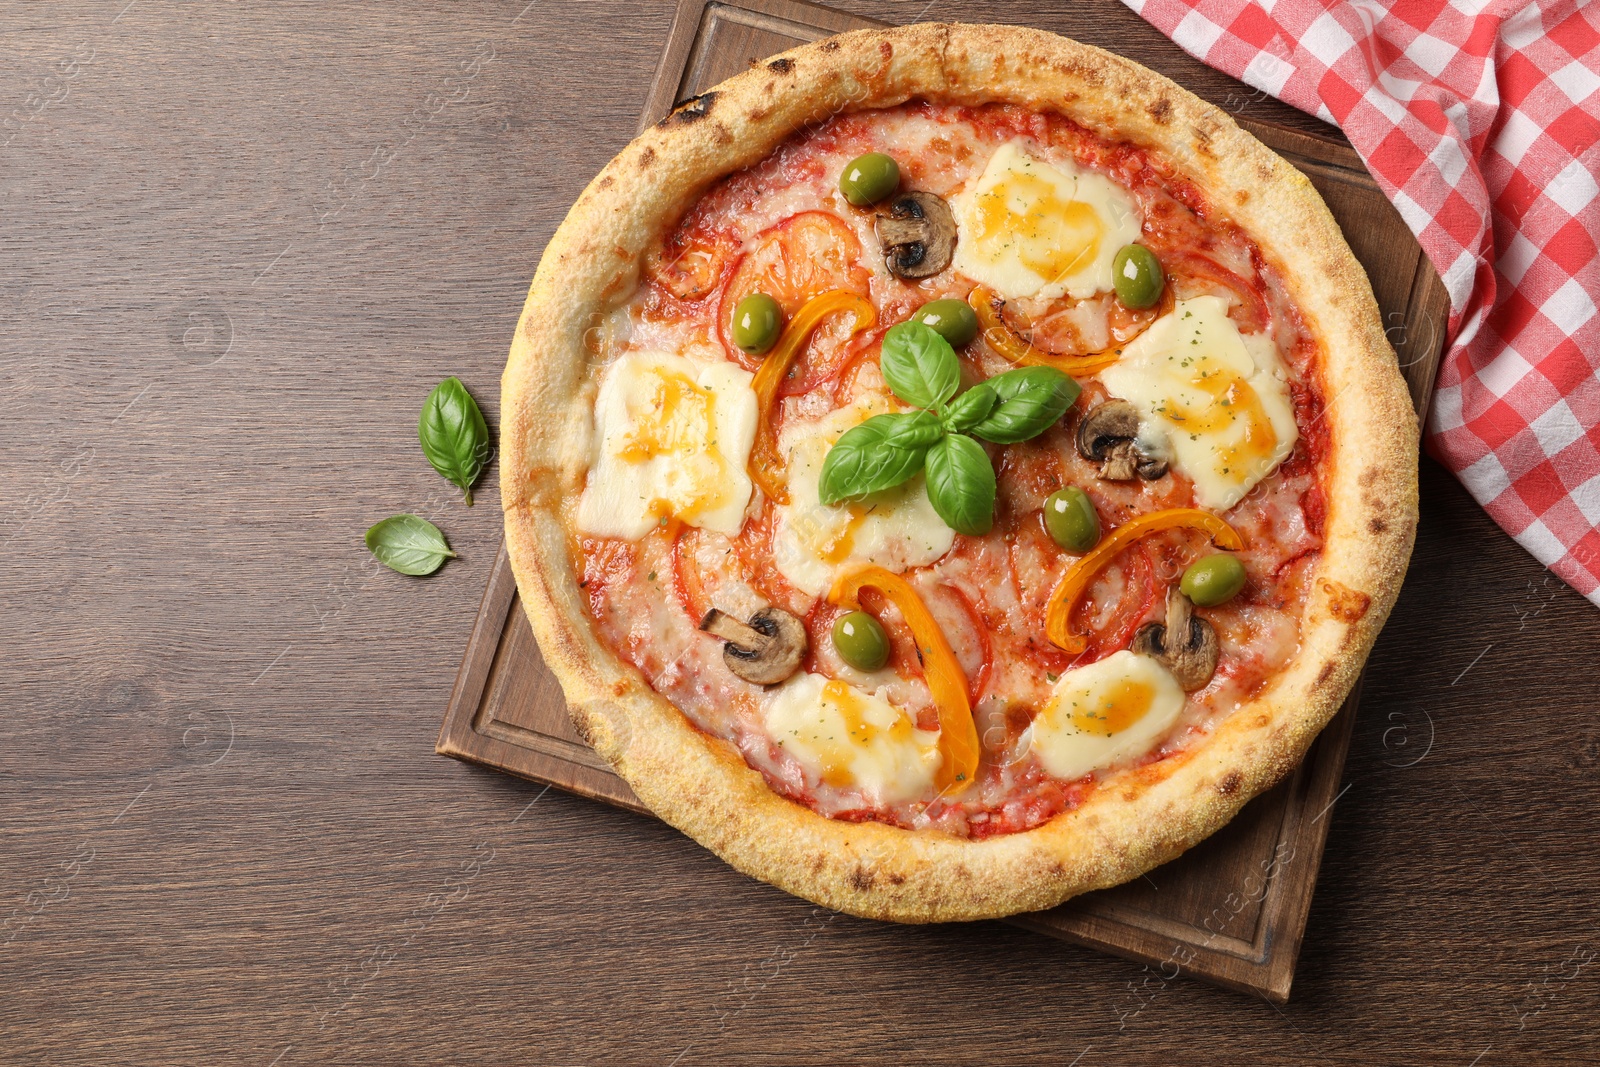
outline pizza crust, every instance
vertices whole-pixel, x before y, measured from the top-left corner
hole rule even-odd
[[[654,812],[744,872],[833,909],[900,922],[971,920],[1051,907],[1074,895],[1124,882],[1176,856],[1212,833],[1291,770],[1348,694],[1398,592],[1414,539],[1417,511],[1417,421],[1365,275],[1311,182],[1219,111],[1161,76],[1116,55],[1043,32],[1013,27],[923,24],[843,34],[775,56],[690,102],[628,145],[588,186],[546,248],[519,322],[502,383],[502,489],[508,545],[522,600],[546,660],[563,685],[576,727]],[[1327,505],[1324,546],[1301,619],[1300,652],[1254,699],[1223,719],[1205,743],[1162,761],[1108,775],[1085,803],[1032,830],[977,840],[884,825],[833,821],[775,793],[729,744],[704,734],[598,640],[578,581],[574,540],[562,521],[563,505],[583,491],[594,396],[587,372],[590,330],[634,289],[643,253],[720,177],[757,163],[788,138],[843,111],[893,106],[914,97],[962,105],[1004,101],[1060,113],[1106,135],[1148,148],[1193,181],[1282,268],[1291,298],[1324,348],[1319,362],[1331,437],[1323,482]]]

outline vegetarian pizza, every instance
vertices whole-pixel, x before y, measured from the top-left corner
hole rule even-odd
[[[971,919],[1035,909],[1133,877],[1201,840],[1291,768],[1346,696],[1399,588],[1415,527],[1416,422],[1365,276],[1308,180],[1212,107],[1131,61],[1048,34],[1001,26],[921,25],[842,35],[774,57],[684,105],[617,155],[584,192],[544,253],[517,331],[503,385],[503,495],[511,556],[527,613],[581,731],[650,808],[741,870],[833,908],[900,921]]]

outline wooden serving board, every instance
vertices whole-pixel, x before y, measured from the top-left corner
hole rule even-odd
[[[1123,886],[1084,895],[1052,910],[1011,918],[1016,925],[1144,962],[1168,977],[1181,972],[1282,1004],[1288,995],[1356,712],[1359,686],[1292,775],[1247,806],[1228,826],[1178,859]],[[628,787],[585,745],[571,727],[560,686],[544,664],[519,600],[503,544],[468,645],[436,749],[443,754],[490,766],[631,810],[648,813]],[[1331,208],[1369,276],[1419,412],[1426,410],[1437,368],[1448,306],[1444,288],[1416,242],[1347,143],[1246,120],[1242,125],[1309,175]],[[681,0],[640,127],[660,119],[676,103],[779,51],[841,31],[880,24],[797,0],[740,0],[739,4]]]

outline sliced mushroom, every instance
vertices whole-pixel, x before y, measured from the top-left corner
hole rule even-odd
[[[1090,411],[1079,424],[1076,437],[1077,451],[1086,458],[1101,464],[1100,478],[1110,481],[1128,481],[1136,477],[1148,480],[1160,478],[1167,472],[1168,463],[1165,457],[1155,454],[1139,441],[1140,422],[1137,410],[1129,402],[1115,399],[1104,402]]]
[[[769,686],[783,682],[796,672],[808,649],[808,638],[804,624],[791,613],[775,607],[768,607],[754,613],[747,624],[715,608],[709,609],[698,628],[725,641],[723,652],[725,663],[734,674],[754,684]]]
[[[944,200],[935,194],[923,191],[914,191],[897,196],[891,201],[888,212],[877,215],[877,231],[888,269],[900,278],[918,279],[934,275],[945,269],[950,263],[956,239],[956,226],[952,213]]]
[[[1153,657],[1170,671],[1183,689],[1190,692],[1205,688],[1215,672],[1219,655],[1219,643],[1215,630],[1208,621],[1193,614],[1193,603],[1175,586],[1169,589],[1166,605],[1165,623],[1147,623],[1136,632],[1131,647],[1132,652]]]

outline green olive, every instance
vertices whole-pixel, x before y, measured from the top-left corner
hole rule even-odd
[[[1044,503],[1044,519],[1047,530],[1058,545],[1071,552],[1082,554],[1093,548],[1101,539],[1101,524],[1093,503],[1084,491],[1074,486],[1068,486],[1050,495]]]
[[[876,671],[884,667],[888,660],[890,650],[889,639],[882,625],[871,615],[862,611],[854,611],[840,617],[833,626],[832,635],[834,645],[841,658],[852,667],[865,672]]]
[[[1181,592],[1197,605],[1208,607],[1219,605],[1231,599],[1241,591],[1246,581],[1246,569],[1235,556],[1223,554],[1215,554],[1197,560],[1186,569],[1180,583]]]
[[[840,191],[853,206],[864,207],[885,199],[895,192],[900,182],[900,172],[897,162],[888,155],[874,152],[859,156],[846,165],[839,179]]]
[[[1133,309],[1149,308],[1159,301],[1164,290],[1165,280],[1161,264],[1153,252],[1141,244],[1128,244],[1118,251],[1113,262],[1114,287],[1118,299],[1127,307]]]
[[[938,333],[954,348],[960,348],[968,344],[977,336],[979,325],[976,314],[966,302],[958,299],[940,299],[925,304],[913,315],[911,320],[928,326]]]
[[[764,293],[754,292],[740,300],[735,309],[732,324],[732,336],[736,345],[747,353],[756,354],[764,353],[773,346],[779,337],[782,318],[781,308],[774,298]]]

